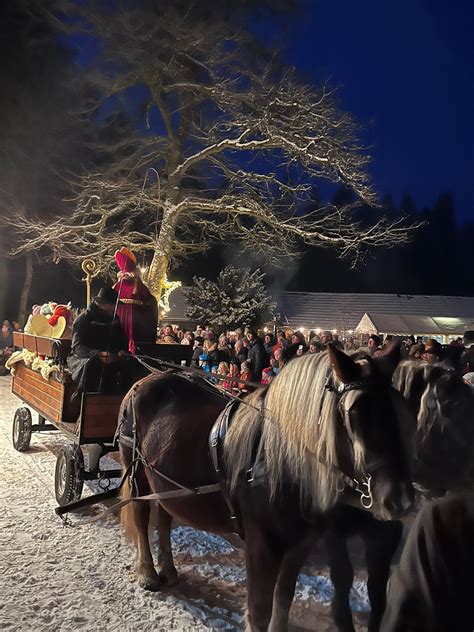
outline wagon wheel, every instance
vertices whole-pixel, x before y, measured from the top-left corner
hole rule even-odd
[[[25,407],[21,407],[16,410],[13,421],[12,440],[14,448],[20,452],[28,450],[30,443],[32,431],[32,418],[31,411]]]
[[[62,447],[57,457],[55,472],[55,494],[58,504],[62,506],[80,498],[82,492],[84,480],[84,465],[82,449],[78,446],[74,444]]]

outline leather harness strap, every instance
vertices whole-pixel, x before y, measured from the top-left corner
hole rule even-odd
[[[134,400],[137,386],[152,376],[148,376],[135,385],[130,396],[130,407],[132,419],[132,436],[124,435],[120,426],[117,430],[115,440],[132,450],[132,460],[120,483],[121,488],[126,477],[130,476],[131,489],[135,488],[135,475],[138,462],[155,474],[177,488],[172,490],[140,496],[133,496],[114,505],[98,516],[86,521],[82,524],[93,522],[135,501],[156,501],[220,492],[226,502],[236,534],[243,539],[244,535],[240,520],[231,500],[224,468],[222,463],[223,453],[223,445],[226,433],[238,403],[242,403],[256,409],[264,417],[263,400],[261,409],[217,388],[206,380],[200,386],[218,393],[230,400],[215,422],[209,437],[210,453],[218,483],[196,487],[187,487],[169,477],[150,463],[142,452],[137,431]],[[346,486],[360,494],[360,502],[364,508],[370,509],[373,503],[370,472],[361,480],[349,476],[336,466],[322,463],[315,454],[307,449],[308,455],[337,472]],[[263,455],[264,447],[261,437],[254,464],[247,470],[246,482],[253,486],[262,485],[265,477],[265,467]],[[364,390],[359,383],[341,384],[336,389],[328,371],[325,391],[336,391],[342,396],[351,391]],[[182,372],[187,379],[192,379],[192,376],[185,373],[205,373],[197,369],[192,369],[178,366],[162,361],[157,361],[161,364]],[[153,372],[165,372],[150,366],[140,358],[133,356]],[[68,507],[63,507],[61,512],[65,513]],[[323,395],[320,412],[321,412],[325,395]]]
[[[233,400],[227,404],[225,408],[220,414],[211,431],[209,438],[209,444],[211,457],[219,484],[220,491],[228,507],[232,524],[234,528],[234,532],[243,539],[245,539],[243,529],[238,515],[231,500],[224,468],[222,463],[223,455],[223,446],[226,434],[237,405],[237,401]]]

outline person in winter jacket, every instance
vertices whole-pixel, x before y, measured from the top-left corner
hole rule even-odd
[[[269,358],[273,355],[273,350],[276,344],[276,340],[274,338],[272,334],[268,333],[264,335],[264,347],[267,354]]]
[[[209,371],[212,366],[218,366],[217,346],[217,342],[209,338],[205,338],[203,345],[203,353],[207,355],[208,361],[208,365]]]
[[[199,357],[203,352],[203,344],[204,340],[202,336],[196,336],[194,342],[194,343],[193,353],[191,361],[191,366],[195,367],[199,367]]]
[[[249,392],[252,388],[247,384],[245,382],[254,382],[254,377],[251,366],[249,361],[247,361],[242,363],[240,374],[240,378],[243,382],[239,382],[238,387],[240,391],[245,392]]]
[[[288,341],[286,340],[284,331],[278,331],[277,334],[276,339],[276,343],[274,346],[273,350],[274,352],[276,348],[285,349],[288,347]]]
[[[233,355],[233,359],[239,366],[248,359],[248,352],[247,348],[245,348],[241,339],[237,339],[234,345]]]
[[[219,336],[217,350],[217,359],[218,363],[225,362],[229,364],[232,358],[231,352],[231,348],[228,340],[225,334],[221,334],[221,336]]]
[[[268,366],[268,358],[262,341],[258,336],[255,330],[252,329],[247,332],[247,339],[249,342],[248,360],[251,364],[253,376],[253,381],[260,382],[262,378],[262,370]]]

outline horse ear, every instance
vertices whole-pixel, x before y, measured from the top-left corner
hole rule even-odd
[[[390,344],[385,350],[377,355],[378,356],[373,359],[377,366],[384,376],[391,378],[401,359],[401,353],[400,351],[402,339],[399,338],[394,340]]]
[[[328,346],[328,350],[330,365],[332,367],[335,374],[340,381],[347,383],[355,381],[360,378],[360,366],[349,356],[329,342]]]

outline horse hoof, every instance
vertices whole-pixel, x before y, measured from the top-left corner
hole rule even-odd
[[[163,586],[162,582],[159,576],[155,573],[139,573],[137,577],[139,586],[145,590],[153,592],[156,592],[161,590]]]
[[[175,585],[178,581],[178,573],[174,568],[173,570],[163,571],[163,570],[159,572],[158,576],[164,588],[165,587],[171,587]]]

